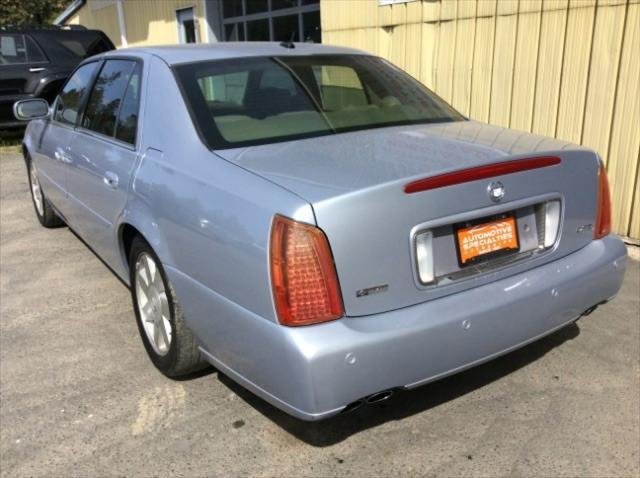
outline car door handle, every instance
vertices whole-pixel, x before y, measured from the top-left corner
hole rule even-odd
[[[33,72],[32,73],[44,71],[47,68],[39,67],[32,67],[34,68],[29,68],[29,72]]]
[[[103,183],[113,189],[117,188],[119,180],[118,176],[115,173],[111,172],[106,172],[103,178]]]

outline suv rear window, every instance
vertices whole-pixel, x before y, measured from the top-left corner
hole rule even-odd
[[[113,48],[105,39],[100,32],[92,31],[66,31],[40,31],[35,34],[36,37],[47,51],[53,51],[55,46],[61,48],[66,54],[71,55],[79,59],[84,59],[97,54],[112,50]]]
[[[88,38],[71,39],[59,39],[59,44],[78,57],[83,59],[109,50],[111,49],[102,38]]]
[[[192,112],[193,120],[211,149],[220,149],[290,140],[313,136],[329,135],[349,131],[399,125],[457,121],[464,120],[463,116],[416,80],[380,58],[362,55],[315,55],[311,56],[263,57],[200,62],[175,66],[177,77]]]
[[[47,61],[45,56],[34,40],[27,35],[21,34],[0,34],[0,65],[12,65]]]

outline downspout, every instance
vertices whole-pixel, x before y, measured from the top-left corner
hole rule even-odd
[[[116,4],[117,8],[118,19],[120,34],[121,46],[126,47],[128,46],[126,30],[125,20],[123,7],[122,0],[117,0]]]

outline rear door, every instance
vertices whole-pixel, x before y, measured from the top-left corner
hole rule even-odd
[[[17,33],[0,32],[0,125],[19,124],[13,115],[12,107],[14,102],[33,92],[37,86],[42,73],[48,66],[47,58],[32,38],[28,35]]]
[[[107,263],[117,264],[117,250],[114,246],[115,225],[126,204],[130,179],[136,163],[137,153],[138,112],[140,103],[142,72],[142,62],[128,59],[113,59],[105,61],[97,77],[75,135],[70,145],[71,166],[68,171],[68,185],[72,210],[71,221],[83,237]]]
[[[46,195],[58,210],[66,217],[70,213],[67,192],[66,170],[70,162],[69,146],[74,133],[74,128],[83,104],[87,97],[95,74],[100,62],[91,62],[81,66],[72,74],[54,103],[52,120],[48,121],[39,140],[39,146],[33,156],[34,163],[38,171],[40,180]]]
[[[32,38],[28,35],[17,33],[0,33],[0,94],[5,95],[19,95],[32,92],[35,86],[31,84],[34,73],[38,73],[44,70],[48,63],[47,58]]]

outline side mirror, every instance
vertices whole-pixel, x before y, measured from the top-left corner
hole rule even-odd
[[[48,102],[46,100],[39,98],[28,99],[15,102],[13,106],[13,112],[15,117],[19,120],[27,121],[42,118],[46,118],[49,114],[50,110]]]

